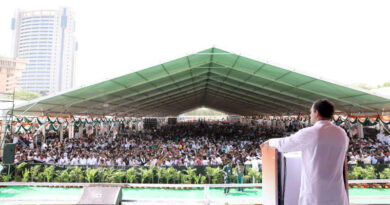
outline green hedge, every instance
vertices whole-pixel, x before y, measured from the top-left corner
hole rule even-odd
[[[22,182],[87,182],[92,183],[96,182],[119,183],[149,183],[172,184],[219,184],[224,183],[224,174],[220,167],[203,167],[204,174],[200,173],[197,167],[182,167],[178,168],[170,167],[141,167],[119,168],[112,167],[90,168],[83,169],[77,166],[63,168],[65,167],[57,167],[53,165],[31,165],[24,162],[17,165],[12,165],[10,172],[12,174],[7,175],[9,169],[5,167],[0,177],[1,182],[13,181]],[[261,172],[257,172],[249,168],[246,175],[244,177],[246,183],[256,182],[261,184],[262,178]],[[234,177],[232,182],[236,182],[236,177]],[[234,176],[236,173],[235,169],[233,169]]]
[[[8,167],[5,166],[0,176],[0,182],[6,182],[10,181],[25,182],[87,182],[92,183],[96,182],[119,183],[149,183],[172,184],[219,184],[223,183],[224,176],[221,167],[206,167],[202,166],[196,167],[109,167],[87,168],[76,166],[59,166],[39,164],[30,164],[23,162],[23,163],[12,165],[9,170],[10,174],[8,176]],[[349,180],[369,179],[390,179],[390,166],[374,166],[370,165],[360,166],[348,166],[348,176]],[[248,168],[245,173],[244,180],[245,183],[262,183],[262,173]],[[233,168],[233,183],[236,183],[236,170]]]

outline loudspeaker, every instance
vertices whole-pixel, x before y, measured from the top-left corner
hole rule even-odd
[[[15,148],[16,144],[9,143],[4,145],[3,156],[3,164],[13,164],[15,159]]]
[[[95,205],[117,205],[121,204],[122,196],[122,194],[121,187],[94,187],[90,186],[84,188],[81,197],[77,203],[77,205],[84,205],[88,204]]]

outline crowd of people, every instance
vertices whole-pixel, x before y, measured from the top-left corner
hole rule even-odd
[[[257,171],[261,163],[261,151],[259,145],[267,139],[286,136],[306,126],[299,123],[279,123],[273,126],[267,125],[268,122],[244,125],[239,123],[233,124],[225,123],[207,123],[200,121],[196,123],[181,123],[174,125],[167,125],[154,129],[137,130],[125,124],[119,127],[119,132],[97,133],[87,135],[85,131],[82,135],[75,134],[73,138],[69,138],[66,133],[61,141],[57,133],[49,133],[44,137],[40,134],[27,133],[15,135],[12,141],[17,144],[15,162],[28,161],[34,161],[48,164],[65,165],[112,166],[193,166],[224,165],[230,162],[251,165]],[[382,133],[379,137],[370,137],[360,138],[356,136],[350,137],[350,143],[347,157],[349,164],[383,164],[390,163],[389,146],[386,136]]]
[[[260,159],[261,155],[259,145],[266,139],[270,137],[281,137],[283,134],[276,129],[263,129],[260,127],[253,127],[241,125],[196,123],[185,123],[176,125],[167,125],[157,129],[152,129],[139,131],[135,131],[127,127],[119,131],[119,134],[115,135],[111,132],[106,134],[98,135],[89,135],[84,134],[80,136],[76,135],[72,139],[65,136],[61,142],[56,133],[51,133],[47,134],[46,139],[41,141],[40,137],[29,134],[20,134],[13,139],[17,144],[17,153],[16,162],[28,160],[33,160],[49,164],[68,165],[113,166],[189,166],[222,165],[228,161],[245,163],[249,160],[255,161]]]
[[[357,136],[350,138],[350,142],[347,156],[348,164],[363,164],[367,165],[390,164],[390,137],[387,132],[381,132],[374,136],[366,136],[362,138],[357,137]]]

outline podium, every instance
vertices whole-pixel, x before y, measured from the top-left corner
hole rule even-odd
[[[301,178],[301,153],[299,152],[284,153],[280,152],[275,148],[267,146],[262,149],[262,174],[263,178],[262,183],[262,188],[263,192],[262,196],[264,205],[297,205],[299,201],[299,197]],[[345,188],[348,196],[348,185],[347,164],[347,160],[345,160],[344,167],[344,173],[343,171]]]

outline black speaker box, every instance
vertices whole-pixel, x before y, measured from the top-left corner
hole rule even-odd
[[[9,143],[4,145],[3,154],[3,164],[13,164],[15,159],[15,148],[16,144]]]

